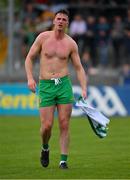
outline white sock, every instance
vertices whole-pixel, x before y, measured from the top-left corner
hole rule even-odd
[[[60,166],[61,164],[62,163],[66,163],[66,161],[60,161]]]

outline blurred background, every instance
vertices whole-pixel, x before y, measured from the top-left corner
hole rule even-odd
[[[121,115],[125,116],[130,114],[130,99],[129,97],[130,75],[130,1],[128,0],[81,0],[26,0],[0,0],[0,108],[1,114],[16,113],[16,108],[23,108],[23,115],[25,112],[24,104],[28,98],[35,99],[31,93],[26,90],[26,78],[24,66],[24,61],[29,49],[36,37],[39,33],[47,30],[51,30],[52,26],[52,20],[56,11],[60,10],[62,8],[68,9],[70,13],[70,23],[68,28],[66,31],[77,43],[79,48],[79,52],[84,69],[89,78],[88,101],[109,116],[116,115]],[[70,71],[75,93],[79,93],[80,89],[74,88],[79,86],[75,73],[70,63]],[[34,63],[34,75],[38,82],[39,61],[38,58]],[[29,107],[31,112],[36,108],[34,99],[32,108]],[[26,92],[29,97],[25,97],[23,101],[23,96],[26,96]],[[19,100],[16,100],[16,96],[19,96]],[[16,105],[13,105],[14,101],[16,101]],[[19,110],[17,114],[21,113]],[[78,110],[75,110],[75,114]]]

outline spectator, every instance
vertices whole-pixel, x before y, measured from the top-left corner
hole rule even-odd
[[[126,64],[130,64],[130,29],[128,28],[126,29],[125,30],[124,42],[125,52],[125,62]]]
[[[86,45],[88,47],[92,61],[92,65],[95,66],[97,65],[96,58],[97,60],[96,51],[95,41],[96,29],[96,20],[94,16],[88,16],[87,19],[87,30],[86,34],[85,45],[84,47],[86,48]]]
[[[75,15],[73,20],[70,25],[69,32],[72,38],[73,37],[74,39],[77,43],[79,47],[79,50],[80,54],[81,54],[83,50],[84,44],[85,35],[87,30],[87,26],[85,21],[82,17],[82,16],[78,14],[76,15]]]
[[[33,21],[37,18],[37,14],[35,10],[34,11],[34,7],[32,3],[27,3],[25,7],[25,9],[22,15],[23,16],[23,20],[25,20],[27,18],[31,19]]]
[[[23,35],[23,40],[22,53],[24,58],[25,58],[27,54],[29,49],[33,42],[36,36],[35,31],[35,25],[31,19],[30,18],[26,18],[25,21],[23,28],[23,33],[22,31]]]
[[[108,61],[109,46],[110,40],[110,27],[107,21],[106,17],[102,16],[98,18],[100,19],[99,20],[97,26],[97,35],[96,39],[97,43],[96,43],[98,48],[99,58],[99,64],[102,66],[108,65],[109,62]]]
[[[130,27],[130,9],[128,9],[127,12],[127,17],[125,19],[125,27],[128,28]]]
[[[121,56],[123,44],[122,45],[124,33],[124,25],[122,21],[122,18],[121,17],[117,15],[117,16],[114,17],[114,19],[112,27],[111,35],[112,39],[112,43],[114,51],[114,67],[116,67],[120,66],[121,62]]]

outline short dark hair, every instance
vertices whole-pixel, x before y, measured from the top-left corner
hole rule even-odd
[[[55,17],[58,13],[61,13],[67,15],[69,18],[69,11],[66,9],[62,9],[58,11],[55,13]]]

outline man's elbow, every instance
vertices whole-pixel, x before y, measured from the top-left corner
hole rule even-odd
[[[79,72],[83,72],[84,74],[84,68],[81,66],[76,66],[76,71]]]
[[[28,54],[25,60],[25,63],[31,62],[33,58],[32,57],[32,56]]]

